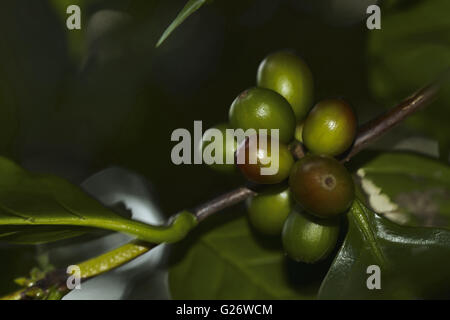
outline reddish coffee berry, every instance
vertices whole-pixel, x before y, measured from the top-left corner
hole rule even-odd
[[[278,142],[278,150],[272,148],[271,136],[258,135],[247,138],[244,142],[240,144],[236,153],[236,162],[238,167],[244,176],[250,181],[261,184],[273,184],[278,183],[288,178],[291,168],[294,163],[293,157],[288,148],[284,143]],[[265,139],[266,143],[262,143],[261,139]]]
[[[289,179],[289,183],[293,197],[301,206],[314,215],[323,218],[327,218],[335,216],[346,211],[352,203],[354,198],[354,184],[351,176],[344,166],[335,159],[327,156],[307,155],[296,163],[293,167]]]

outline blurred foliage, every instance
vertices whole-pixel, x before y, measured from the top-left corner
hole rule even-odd
[[[0,259],[1,263],[0,268],[1,272],[0,281],[0,296],[11,292],[18,289],[19,287],[14,281],[15,279],[27,274],[37,263],[36,256],[37,258],[37,251],[35,247],[29,246],[8,245],[0,244]]]
[[[380,102],[387,107],[399,101],[419,88],[428,84],[443,75],[445,71],[450,72],[450,20],[447,15],[450,10],[450,2],[446,0],[436,0],[430,1],[422,0],[408,1],[399,0],[383,2],[382,11],[382,31],[370,32],[368,38],[369,78],[371,91]],[[409,125],[437,140],[441,143],[442,159],[448,159],[450,147],[450,128],[444,119],[448,119],[450,99],[450,77],[447,73],[443,89],[433,105],[408,120]]]
[[[69,53],[73,60],[80,59],[84,53],[85,47],[85,42],[84,32],[77,30],[73,30],[67,33],[67,41]],[[83,9],[86,8],[87,1],[83,0],[50,0],[50,3],[60,20],[60,23],[64,25],[66,24],[66,20],[68,16],[67,12],[67,8],[71,5],[76,5]],[[82,25],[85,25],[85,21],[81,20]],[[92,0],[88,2],[92,2]]]

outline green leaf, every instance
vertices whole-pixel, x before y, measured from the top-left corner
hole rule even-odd
[[[372,94],[385,105],[389,106],[396,103],[409,94],[439,77],[446,70],[450,67],[450,20],[447,15],[450,10],[450,0],[419,0],[417,1],[391,1],[382,3],[382,21],[381,30],[368,31],[369,77],[369,84]],[[448,106],[450,102],[450,84],[448,80],[444,88],[434,103],[426,109],[411,117],[406,123],[411,126],[431,135],[445,145],[450,142],[450,128],[443,119],[448,119]],[[447,158],[448,154],[442,157]]]
[[[375,211],[398,223],[412,225],[441,226],[450,227],[450,166],[434,159],[412,153],[382,153],[369,161],[360,168],[357,173],[360,178],[362,188],[366,192],[369,204]]]
[[[159,47],[169,36],[172,32],[192,14],[205,4],[208,0],[189,0],[184,7],[179,13],[175,19],[164,32],[158,41],[156,47]]]
[[[21,226],[20,229],[15,225],[8,226],[0,226],[0,242],[8,242],[18,244],[29,244],[46,243],[70,238],[80,236],[87,232],[91,232],[94,230],[73,227],[69,230],[61,229],[61,226]]]
[[[346,238],[321,286],[319,293],[319,299],[382,299],[427,298],[441,296],[447,290],[446,295],[450,284],[450,231],[436,228],[414,227],[400,226],[376,214],[364,206],[360,201],[356,200],[349,213],[349,228]],[[367,280],[372,273],[368,274],[367,268],[372,265],[378,265],[381,270],[381,290],[367,288]]]
[[[233,217],[224,222],[224,216],[220,217],[211,217],[214,221],[207,221],[201,225],[195,234],[183,243],[177,245],[172,253],[172,261],[169,272],[169,282],[172,298],[177,299],[308,299],[315,298],[321,280],[329,265],[310,265],[295,263],[286,258],[279,244],[280,239],[258,239],[252,234],[245,217]]]
[[[24,243],[41,243],[63,239],[79,235],[85,232],[100,229],[116,231],[126,233],[137,237],[138,239],[152,243],[156,243],[177,241],[184,237],[196,223],[195,217],[187,212],[183,212],[176,216],[171,225],[167,226],[153,226],[137,221],[127,219],[104,207],[97,201],[86,194],[79,188],[58,177],[31,173],[26,171],[10,160],[0,157],[0,241]]]

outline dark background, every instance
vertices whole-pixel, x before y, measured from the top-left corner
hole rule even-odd
[[[58,1],[6,1],[1,7],[1,44],[2,70],[7,82],[4,94],[12,100],[9,120],[4,124],[9,128],[10,140],[4,143],[5,151],[30,169],[59,174],[77,183],[96,171],[111,165],[119,165],[133,170],[145,176],[154,184],[163,211],[172,214],[184,206],[188,207],[236,184],[236,179],[220,175],[201,166],[176,166],[171,163],[170,152],[175,143],[170,141],[172,130],[184,127],[193,132],[193,120],[203,120],[204,129],[227,119],[229,105],[240,92],[255,85],[257,64],[270,52],[286,48],[295,49],[309,64],[314,74],[316,100],[328,97],[344,97],[353,104],[362,120],[379,111],[376,104],[371,103],[367,85],[365,21],[337,26],[305,9],[301,2],[277,1],[240,1],[238,6],[232,1],[219,1],[203,8],[189,19],[159,48],[154,48],[158,38],[183,5],[185,1],[93,1],[79,2],[82,9],[82,31],[69,31],[65,26],[65,6]]]
[[[9,0],[0,2],[0,153],[12,158],[30,170],[62,176],[77,184],[97,171],[113,165],[125,167],[147,178],[152,184],[162,211],[169,216],[183,208],[190,207],[243,182],[239,175],[223,175],[200,165],[173,165],[170,159],[170,152],[175,143],[170,141],[171,132],[177,128],[186,128],[193,132],[193,120],[203,120],[204,130],[213,125],[226,121],[230,104],[241,91],[255,85],[257,64],[270,52],[286,48],[293,49],[308,63],[314,75],[315,100],[333,97],[342,97],[348,100],[357,112],[361,123],[393,105],[372,95],[369,86],[368,38],[372,32],[365,27],[365,7],[377,1],[352,1],[264,0],[216,1],[202,8],[184,23],[157,49],[154,44],[187,1],[183,0],[160,1],[144,0],[75,1]],[[404,137],[413,134],[433,139],[433,135],[419,131],[413,126],[404,125],[378,145],[388,148]],[[66,8],[70,4],[79,4],[82,11],[82,30],[69,31],[65,26]],[[11,263],[3,264],[14,251],[4,249],[2,263],[7,272],[23,273],[29,270]],[[421,1],[385,1],[396,5],[401,10]],[[408,94],[417,88],[411,87],[399,92]],[[428,66],[414,66],[424,69]]]

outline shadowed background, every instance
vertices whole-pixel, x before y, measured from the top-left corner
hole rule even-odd
[[[222,175],[202,166],[175,166],[170,159],[170,152],[175,143],[170,141],[171,132],[177,128],[186,128],[193,132],[193,120],[202,120],[204,129],[227,120],[229,105],[242,90],[255,85],[257,64],[270,52],[287,48],[294,49],[308,64],[313,72],[315,87],[315,101],[325,98],[342,97],[348,100],[355,109],[361,122],[368,120],[434,78],[450,62],[449,31],[436,23],[440,33],[434,40],[431,26],[425,21],[412,26],[409,22],[424,13],[424,20],[443,21],[438,9],[434,12],[426,8],[416,13],[421,1],[384,1],[383,6],[389,14],[382,21],[383,30],[369,31],[365,25],[365,8],[376,1],[327,0],[323,1],[292,0],[276,1],[270,0],[214,1],[194,14],[156,50],[155,45],[159,37],[186,2],[182,0],[164,1],[124,0],[120,1],[11,0],[0,3],[0,152],[31,170],[59,175],[79,184],[95,172],[110,166],[124,167],[146,178],[152,185],[157,204],[167,217],[183,208],[191,207],[244,181],[239,175],[231,176]],[[449,129],[444,125],[429,125],[448,115],[448,92],[433,111],[424,111],[377,144],[385,149],[399,144],[437,156],[439,151],[435,139],[444,137],[441,149],[448,153]],[[77,3],[82,9],[82,30],[69,31],[65,26],[66,6]],[[28,271],[27,263],[3,264],[13,249],[5,249],[2,257],[2,271],[22,274]],[[406,73],[402,63],[406,59],[411,69]],[[0,286],[9,287],[9,277]],[[412,142],[404,141],[405,137],[416,137]]]

